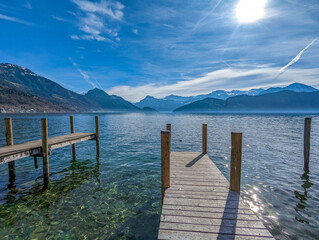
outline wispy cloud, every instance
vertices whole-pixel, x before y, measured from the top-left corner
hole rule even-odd
[[[70,57],[69,59],[70,61],[76,69],[82,76],[84,80],[88,83],[94,88],[100,87],[98,88],[102,89],[101,85],[100,84],[96,79],[95,82],[96,80],[96,84],[92,81],[90,77],[86,72],[81,69],[80,68]]]
[[[99,2],[93,2],[85,0],[72,0],[81,10],[85,12],[98,13],[102,15],[107,15],[114,19],[118,20],[122,20],[124,14],[122,10],[125,6],[119,2],[117,2],[102,0]]]
[[[93,2],[85,0],[72,0],[73,3],[76,4],[80,11],[80,13],[76,14],[79,21],[78,25],[79,29],[82,33],[77,35],[71,35],[73,40],[81,40],[79,39],[88,40],[93,40],[105,42],[111,42],[115,43],[113,39],[119,42],[120,38],[118,36],[118,29],[114,25],[114,21],[120,22],[123,21],[124,14],[123,11],[124,5],[119,2],[115,2],[107,0],[102,0],[99,2]]]
[[[27,1],[24,6],[28,9],[32,9],[32,5]]]
[[[70,21],[61,17],[55,16],[51,16],[56,20],[62,22],[68,22]]]
[[[287,69],[289,67],[295,63],[299,61],[303,53],[312,45],[316,42],[318,38],[316,38],[297,54],[296,57],[295,57],[286,65],[279,70],[279,73],[277,77],[278,77],[284,73]]]
[[[70,35],[70,38],[74,40],[80,40],[80,37],[78,35],[72,34],[74,35]]]
[[[133,31],[132,32],[137,35],[139,34],[138,29],[133,29]]]
[[[260,65],[253,69],[245,67],[236,67],[221,69],[210,72],[200,77],[189,80],[181,81],[172,84],[162,85],[153,83],[135,87],[129,86],[116,86],[107,91],[108,93],[122,96],[126,99],[135,102],[140,100],[147,95],[161,98],[171,94],[174,94],[184,96],[191,96],[201,94],[207,94],[215,90],[222,89],[229,90],[238,89],[245,90],[253,88],[287,85],[296,82],[300,82],[301,78],[303,83],[315,86],[318,85],[317,80],[319,77],[319,68],[307,69],[293,69],[285,74],[281,81],[279,82],[274,79],[280,68],[278,67],[272,67]]]
[[[27,25],[31,25],[32,24],[28,22],[17,18],[8,16],[6,15],[0,14],[0,19],[1,19],[14,22],[23,24]]]

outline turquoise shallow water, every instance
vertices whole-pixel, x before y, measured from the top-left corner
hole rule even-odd
[[[77,160],[72,162],[71,146],[53,150],[50,160],[51,185],[49,190],[42,192],[42,165],[39,158],[39,169],[34,169],[33,158],[20,159],[16,163],[17,178],[13,189],[7,189],[8,181],[7,164],[0,165],[0,239],[155,239],[157,235],[160,211],[160,131],[164,129],[167,122],[172,124],[172,150],[177,151],[201,151],[201,123],[208,123],[208,155],[229,179],[230,143],[230,131],[243,131],[242,196],[261,219],[277,239],[318,239],[319,231],[319,115],[313,115],[312,124],[310,170],[308,175],[303,175],[303,131],[304,115],[256,114],[197,114],[193,115],[157,114],[99,114],[100,121],[101,155],[97,159],[95,149],[95,142],[91,141],[77,144]],[[41,135],[41,117],[47,117],[49,125],[49,137],[69,133],[69,115],[53,115],[13,115],[14,139],[15,143],[27,140],[39,139]],[[94,114],[76,114],[74,118],[77,132],[94,132]],[[0,144],[5,145],[3,118],[8,116],[0,115]]]

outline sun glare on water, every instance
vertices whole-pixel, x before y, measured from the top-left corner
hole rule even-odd
[[[240,0],[237,6],[236,11],[236,16],[239,22],[246,23],[250,23],[255,22],[262,18],[263,18],[264,14],[265,14],[265,10],[264,10],[266,3],[267,0]]]

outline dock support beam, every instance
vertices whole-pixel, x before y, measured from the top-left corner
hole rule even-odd
[[[74,122],[74,117],[72,116],[70,116],[70,129],[71,133],[75,133]],[[72,152],[73,160],[77,159],[76,158],[76,148],[75,144],[72,144]]]
[[[49,184],[49,157],[48,138],[48,126],[46,117],[41,119],[42,131],[42,147],[43,165],[43,176],[44,186],[45,190],[48,186]]]
[[[161,187],[162,205],[163,205],[165,189],[169,188],[170,186],[170,131],[161,131]]]
[[[307,174],[309,171],[309,165],[310,147],[310,142],[311,124],[311,118],[305,118],[304,135],[304,170]]]
[[[99,121],[98,116],[95,116],[95,125],[96,141],[96,146],[97,156],[101,155],[100,154],[100,144],[99,129]]]
[[[203,124],[202,127],[202,152],[203,154],[207,154],[207,124]]]
[[[241,167],[242,149],[242,133],[233,133],[232,131],[231,136],[231,156],[230,177],[230,190],[236,192],[240,194],[241,171]]]
[[[12,123],[12,119],[10,118],[5,118],[5,129],[6,145],[9,146],[9,145],[13,145],[13,138]],[[9,177],[9,182],[11,183],[15,181],[15,175],[16,177],[15,170],[15,162],[13,161],[8,163]]]

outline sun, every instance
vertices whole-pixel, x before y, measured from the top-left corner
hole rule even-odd
[[[263,18],[265,13],[265,10],[264,10],[266,3],[267,0],[240,0],[237,6],[236,11],[236,16],[239,22],[246,23],[250,23],[255,22]]]

